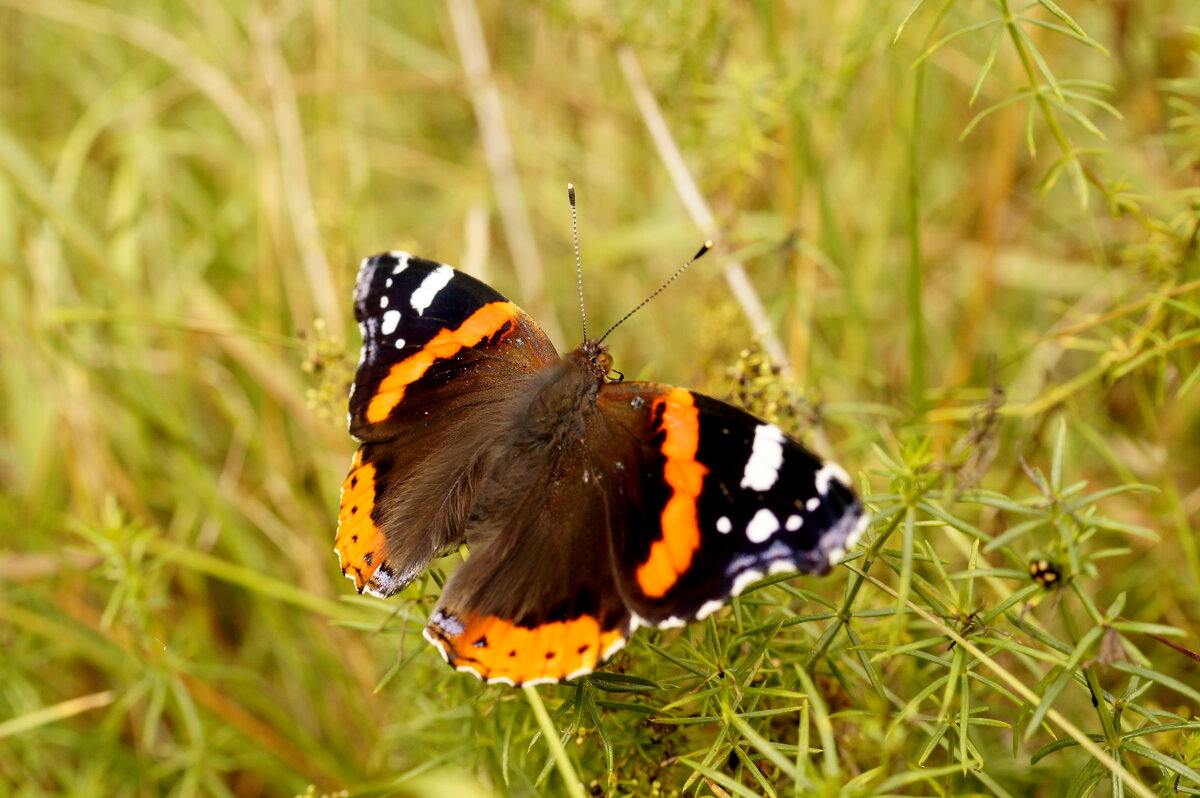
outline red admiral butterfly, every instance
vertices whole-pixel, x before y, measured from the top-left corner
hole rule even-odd
[[[349,433],[362,443],[343,486],[335,550],[358,591],[388,597],[414,581],[434,559],[467,544],[472,556],[450,576],[424,633],[452,666],[494,683],[516,685],[566,680],[591,672],[622,646],[638,625],[668,628],[706,617],[761,577],[780,572],[826,573],[859,538],[867,518],[843,469],[821,461],[778,429],[729,404],[678,387],[608,379],[612,359],[603,340],[588,340],[562,358],[543,331],[520,309],[486,284],[443,264],[392,251],[363,260],[353,300],[364,343],[349,402]]]

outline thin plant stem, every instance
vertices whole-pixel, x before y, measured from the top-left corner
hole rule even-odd
[[[716,219],[700,191],[672,135],[656,99],[648,84],[635,54],[627,45],[618,49],[618,59],[628,85],[650,134],[684,204],[696,225],[709,237],[719,240]],[[786,377],[793,373],[786,350],[771,326],[766,310],[741,261],[729,258],[724,264],[724,275],[743,313],[757,336],[762,339],[764,349]]]
[[[522,689],[532,710],[553,757],[557,768],[571,798],[585,798],[584,788],[561,742],[558,731],[555,727],[535,686],[525,684]]]
[[[925,401],[926,374],[925,369],[925,347],[923,297],[923,275],[921,241],[921,202],[920,185],[922,176],[919,153],[923,93],[926,62],[922,61],[915,66],[909,150],[907,229],[909,253],[907,288],[910,327],[909,354],[910,360],[909,383],[909,400],[914,414],[918,416],[923,412]]]

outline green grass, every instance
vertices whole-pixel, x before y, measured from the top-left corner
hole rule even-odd
[[[1190,0],[1135,4],[847,0],[839,3],[483,4],[94,4],[72,0],[0,0],[0,708],[0,795],[205,796],[379,795],[1198,796],[1200,788],[1200,446],[1200,7]],[[857,477],[876,519],[860,547],[827,579],[771,579],[707,621],[664,633],[642,630],[605,671],[573,684],[524,690],[487,686],[449,669],[419,635],[451,560],[390,603],[353,595],[331,552],[338,490],[353,447],[344,429],[344,394],[358,348],[348,295],[361,256],[398,247],[475,270],[535,315],[565,349],[579,335],[565,182],[577,184],[589,318],[600,329],[637,303],[710,235],[719,247],[611,339],[621,371],[731,396],[837,457]],[[721,272],[740,262],[763,308],[747,315]],[[1029,561],[1052,560],[1064,579],[1049,590],[1029,580]],[[473,15],[493,70],[480,76]]]

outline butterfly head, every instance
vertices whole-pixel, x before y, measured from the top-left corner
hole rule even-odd
[[[571,358],[577,360],[587,372],[593,375],[603,382],[612,370],[613,359],[606,344],[597,339],[584,340],[572,353]]]

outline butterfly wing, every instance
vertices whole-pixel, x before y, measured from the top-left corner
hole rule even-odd
[[[496,526],[485,545],[472,545],[469,558],[448,580],[424,634],[457,670],[470,672],[491,683],[518,685],[563,681],[592,671],[623,646],[631,630],[631,617],[616,587],[608,543],[603,529],[605,504],[598,490],[580,492],[568,489],[581,484],[583,469],[561,463],[553,467],[556,474],[538,474],[554,484],[549,497],[539,492],[539,504],[516,500],[528,509],[489,520]]]
[[[548,338],[526,314],[489,286],[448,266],[395,251],[363,260],[354,293],[355,313],[364,341],[349,403],[349,429],[361,444],[343,486],[335,546],[345,575],[354,580],[357,590],[387,597],[403,588],[423,571],[431,559],[465,541],[464,518],[479,476],[478,452],[496,430],[498,415],[495,411],[513,396],[521,383],[559,358]]]
[[[605,484],[589,446],[598,430],[594,413],[581,408],[589,379],[596,390],[599,378],[578,373],[554,375],[531,392],[524,411],[493,444],[494,459],[475,494],[467,534],[472,543],[469,557],[447,582],[424,634],[453,666],[495,683],[516,685],[560,681],[590,672],[623,645],[631,628],[631,617],[617,588],[607,527],[614,522]]]
[[[819,459],[774,427],[731,405],[681,388],[642,383],[606,384],[598,404],[611,443],[602,448],[598,470],[609,475],[610,529],[617,581],[622,597],[638,622],[665,628],[705,617],[763,576],[780,572],[825,573],[854,545],[868,520],[844,470]]]

